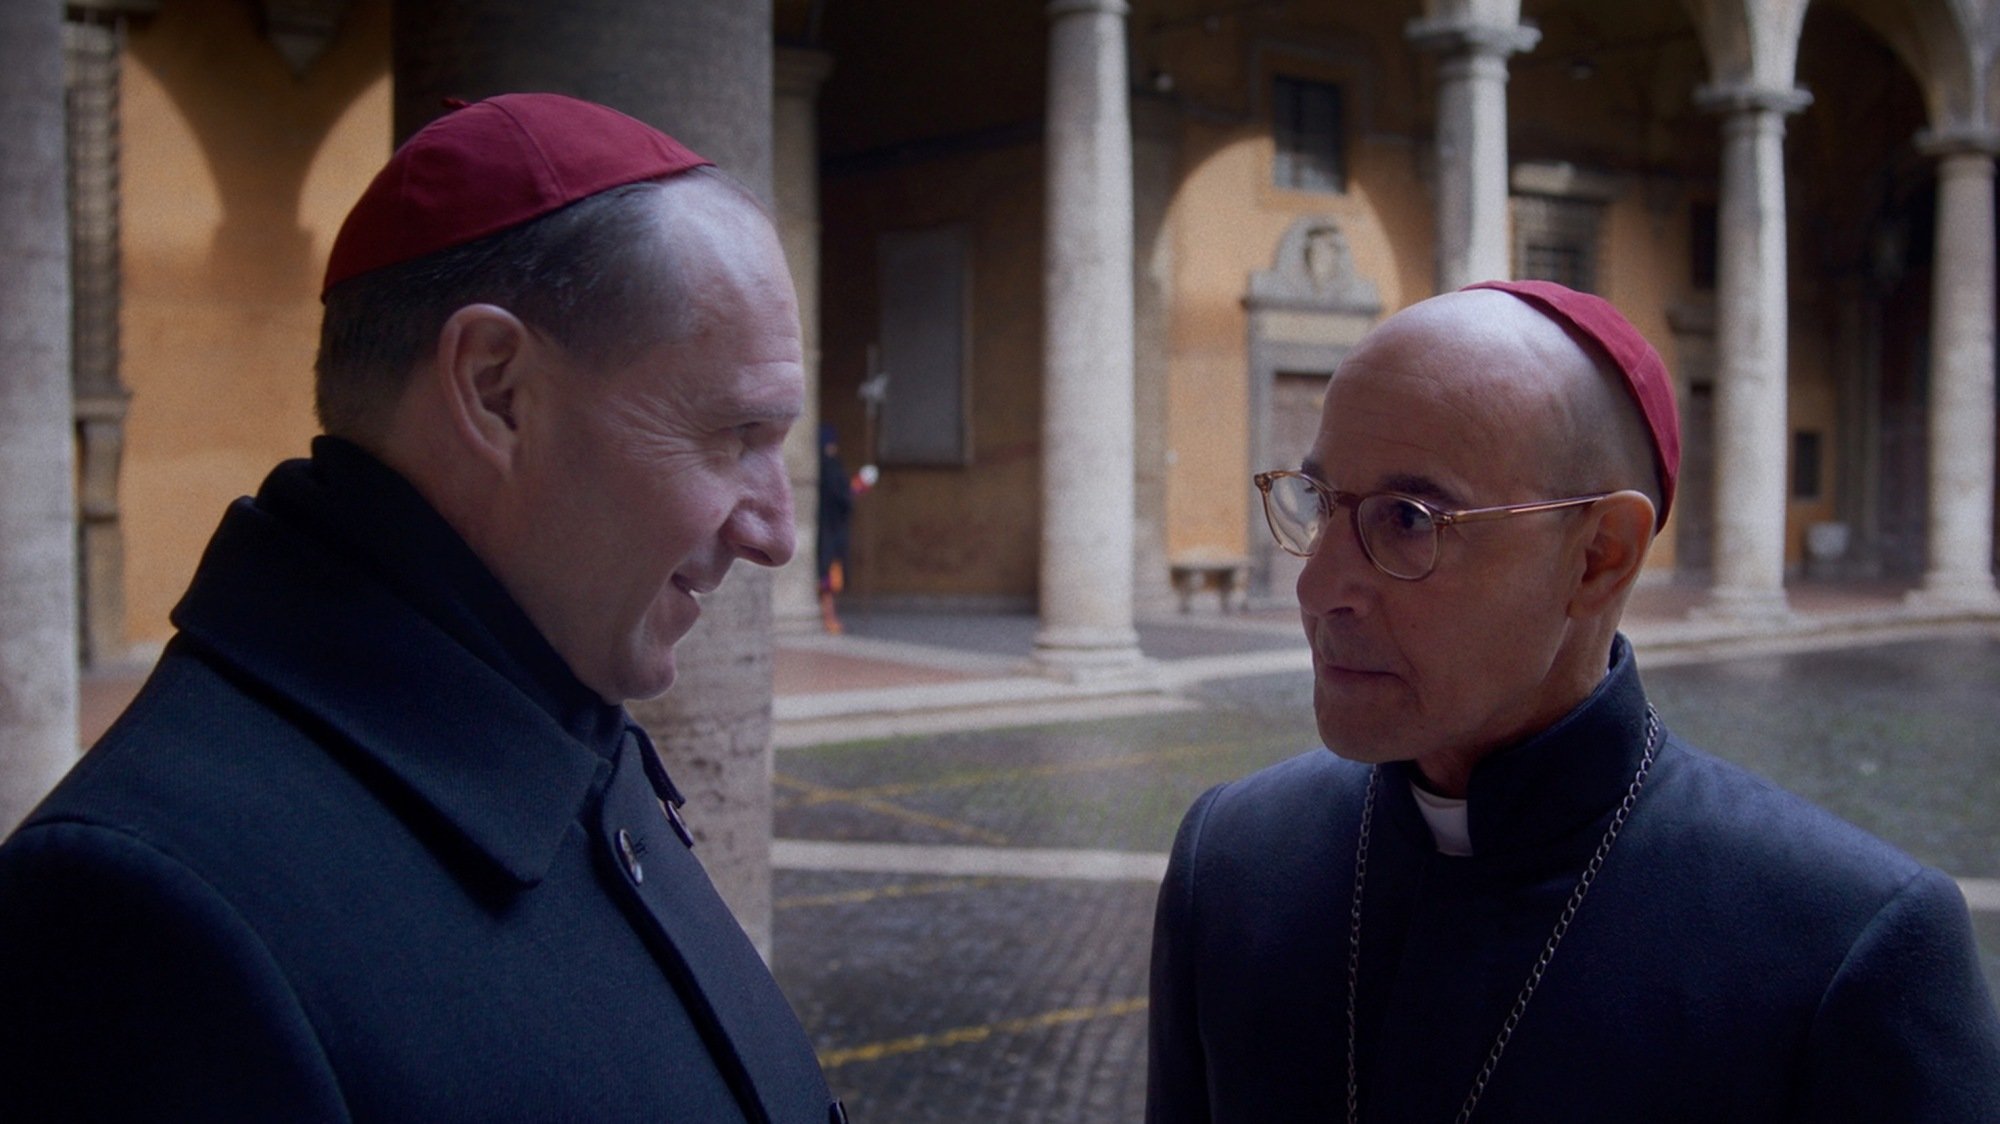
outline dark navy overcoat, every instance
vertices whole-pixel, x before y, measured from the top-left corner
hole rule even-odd
[[[2000,1025],[1983,980],[1965,903],[1953,881],[1844,822],[1667,735],[1631,815],[1521,1017],[1471,1118],[1474,1122],[1867,1122],[2000,1122]],[[1469,794],[1473,856],[1443,856],[1410,793],[1408,766],[1383,766],[1363,892],[1355,1028],[1358,1118],[1398,1124],[1454,1120],[1643,756],[1646,702],[1627,644],[1619,639],[1610,676],[1584,705],[1541,737],[1490,757],[1473,772]],[[1346,1120],[1347,985],[1356,843],[1369,769],[1320,749],[1206,793],[1184,818],[1158,903],[1152,971],[1150,1119],[1154,1124]]]
[[[311,462],[290,462],[226,515],[174,620],[179,629],[134,704],[0,851],[0,1120],[826,1122],[836,1113],[806,1034],[662,806],[670,782],[621,710],[590,698],[464,545],[405,483],[352,447],[322,438]]]

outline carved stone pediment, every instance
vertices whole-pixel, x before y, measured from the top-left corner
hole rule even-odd
[[[1272,268],[1252,274],[1245,303],[1252,311],[1279,310],[1332,313],[1373,319],[1383,311],[1376,285],[1357,275],[1346,237],[1333,217],[1309,214],[1294,221],[1279,242]]]
[[[302,76],[330,44],[349,6],[349,0],[261,0],[264,34],[284,59],[295,76]]]

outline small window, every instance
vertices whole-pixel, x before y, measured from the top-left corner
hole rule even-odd
[[[1792,499],[1803,501],[1814,501],[1820,499],[1822,494],[1821,474],[1822,440],[1820,433],[1815,431],[1795,431],[1793,439],[1793,480]]]
[[[1333,193],[1345,192],[1341,88],[1336,85],[1282,76],[1274,77],[1272,109],[1275,152],[1274,185],[1294,190]]]
[[[1537,195],[1519,195],[1513,200],[1516,249],[1515,274],[1516,278],[1554,281],[1581,292],[1594,292],[1598,237],[1604,205],[1591,200]]]

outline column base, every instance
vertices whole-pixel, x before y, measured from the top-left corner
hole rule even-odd
[[[1905,605],[1913,610],[1936,612],[2000,613],[2000,591],[1991,575],[1934,572],[1926,575],[1923,586],[1906,594]]]
[[[1141,674],[1150,666],[1138,645],[1136,632],[1130,628],[1059,627],[1042,629],[1035,637],[1034,659],[1044,674],[1073,681],[1109,679]]]
[[[772,626],[774,635],[787,636],[818,634],[825,632],[823,618],[817,606],[813,606],[802,611],[774,612]]]
[[[1777,624],[1791,619],[1793,614],[1784,590],[1738,589],[1718,587],[1710,590],[1707,601],[1691,610],[1690,616],[1694,619],[1746,623]]]

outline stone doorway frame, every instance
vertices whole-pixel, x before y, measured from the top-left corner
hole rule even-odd
[[[1247,471],[1242,485],[1250,492],[1245,542],[1249,568],[1248,605],[1253,608],[1289,604],[1298,562],[1278,549],[1263,531],[1261,507],[1248,474],[1275,466],[1277,456],[1295,460],[1297,452],[1272,448],[1274,390],[1282,375],[1313,375],[1330,377],[1351,348],[1380,318],[1383,308],[1376,284],[1358,275],[1340,221],[1327,214],[1307,214],[1293,221],[1278,242],[1270,269],[1251,273],[1243,303],[1248,313],[1249,434]]]

